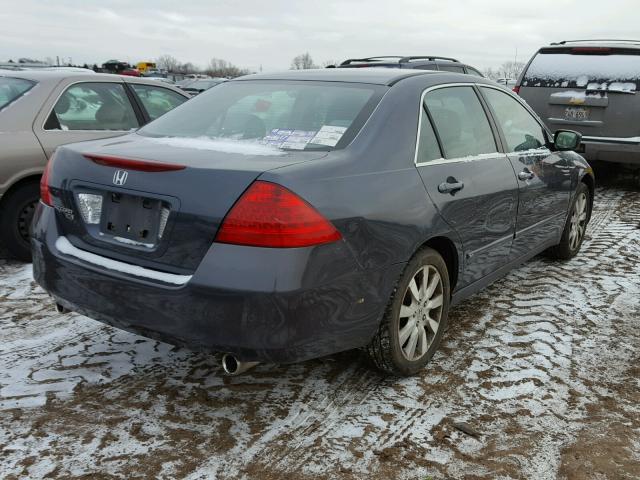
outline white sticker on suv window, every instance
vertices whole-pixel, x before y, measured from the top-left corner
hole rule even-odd
[[[324,145],[334,147],[339,141],[346,131],[348,127],[333,126],[329,126],[325,125],[319,130],[315,136],[311,141],[311,143],[320,145]]]

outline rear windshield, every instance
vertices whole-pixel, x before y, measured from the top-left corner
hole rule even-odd
[[[589,51],[571,49],[567,50],[561,49],[556,51],[550,50],[538,52],[527,70],[522,82],[522,86],[533,87],[584,88],[591,90],[627,91],[637,91],[640,87],[640,52],[625,54],[605,49],[606,54],[593,53],[596,49]]]
[[[8,77],[0,77],[0,111],[9,104],[24,94],[36,84],[31,81],[23,79]]]
[[[355,136],[371,113],[386,88],[376,85],[329,82],[259,81],[246,81],[226,82],[198,96],[139,130],[140,135],[154,137],[172,137],[208,140],[219,140],[267,145],[282,150],[330,150],[342,148]]]

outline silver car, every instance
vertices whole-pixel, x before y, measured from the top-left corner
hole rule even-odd
[[[542,48],[533,56],[523,71],[514,90],[532,107],[552,131],[559,129],[571,129],[582,133],[582,146],[580,151],[590,163],[607,162],[627,165],[640,170],[640,62],[640,41],[626,40],[580,40],[558,42]]]
[[[29,231],[32,216],[39,197],[39,181],[48,159],[59,145],[122,135],[136,129],[181,104],[189,98],[188,94],[175,87],[152,80],[108,74],[87,73],[64,70],[56,71],[16,71],[0,70],[0,239],[14,256],[24,260],[30,260]]]

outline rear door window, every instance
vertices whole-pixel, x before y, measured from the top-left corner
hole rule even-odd
[[[35,84],[35,82],[19,78],[5,77],[0,77],[0,110],[19,98],[32,88]]]
[[[546,143],[546,137],[543,128],[533,116],[515,99],[508,94],[491,88],[481,87],[481,90],[492,110],[507,142],[507,147],[509,152],[520,152],[545,147]]]
[[[416,162],[418,164],[423,164],[434,160],[441,159],[442,155],[434,129],[423,105],[420,121],[420,133],[418,143]]]
[[[135,112],[129,100],[123,84],[117,83],[96,83],[88,82],[72,85],[67,88],[56,103],[52,112],[45,125],[45,130],[85,131],[89,130],[94,131],[107,130],[126,131],[140,127]]]
[[[640,51],[634,51],[604,48],[604,49],[582,47],[563,49],[543,49],[534,57],[523,78],[522,86],[529,87],[582,88],[593,90],[621,91],[636,92],[640,86]]]
[[[147,112],[149,116],[150,120],[154,120],[188,100],[184,96],[165,88],[142,84],[137,84],[133,83],[131,86]]]
[[[485,112],[473,88],[465,86],[463,87],[450,87],[442,88],[429,92],[425,97],[425,103],[433,120],[441,142],[445,159],[460,158],[498,152],[492,130]]]

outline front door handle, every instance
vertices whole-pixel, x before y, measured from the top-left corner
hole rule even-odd
[[[453,195],[464,188],[464,182],[459,182],[453,177],[448,177],[446,182],[441,183],[438,187],[438,191],[444,194],[449,193]]]
[[[518,173],[518,176],[519,180],[524,181],[530,180],[534,178],[535,174],[531,172],[528,168],[525,167],[522,171]]]

